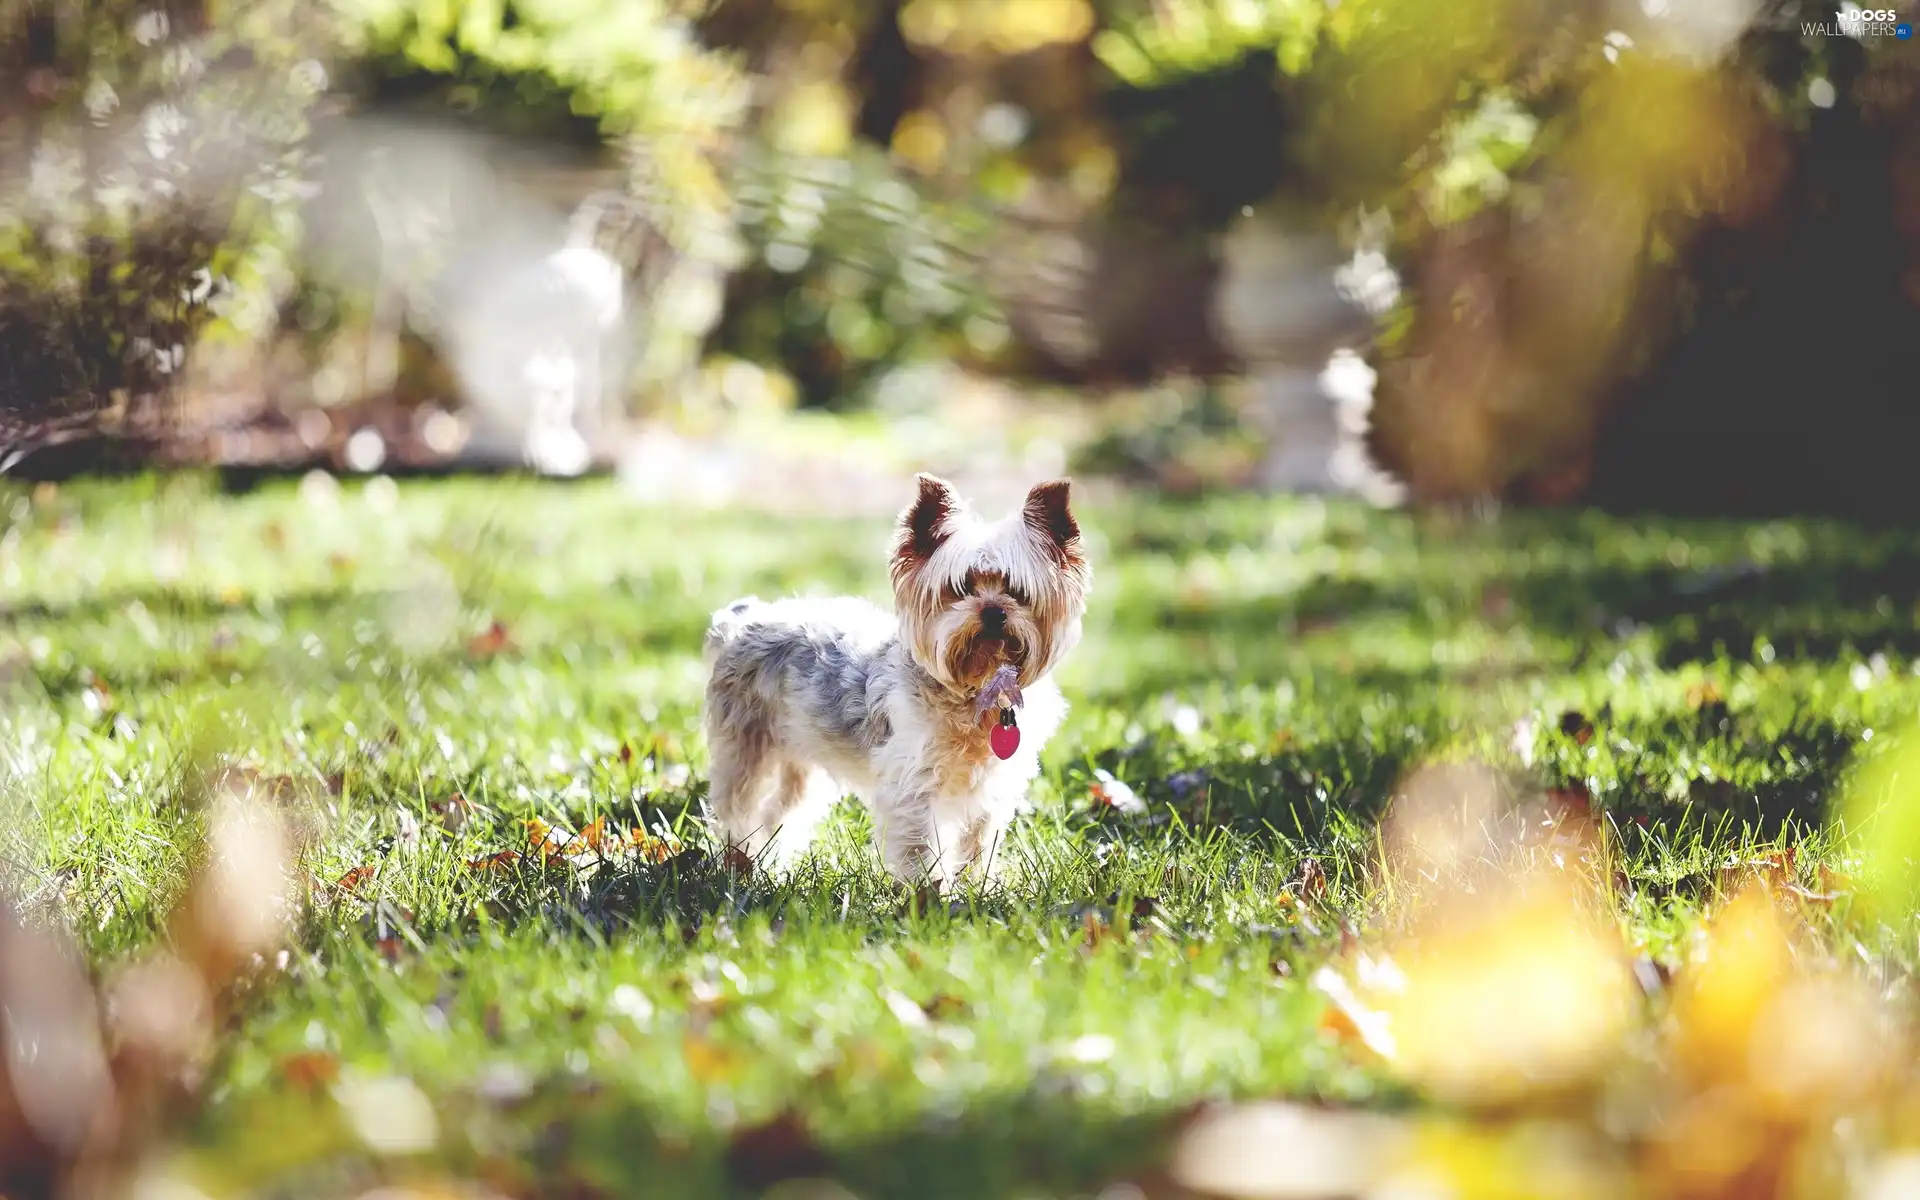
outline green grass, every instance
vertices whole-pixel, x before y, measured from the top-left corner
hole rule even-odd
[[[1151,1168],[1175,1117],[1210,1097],[1284,1094],[1399,1105],[1408,1097],[1317,1031],[1321,1004],[1304,980],[1343,936],[1384,919],[1374,824],[1409,771],[1431,759],[1487,758],[1531,785],[1585,785],[1620,851],[1622,929],[1652,957],[1674,960],[1732,858],[1791,843],[1807,883],[1840,852],[1821,824],[1850,767],[1920,702],[1920,537],[1806,523],[1742,525],[1519,514],[1491,523],[1246,498],[1187,507],[1131,501],[1083,510],[1098,570],[1087,639],[1062,679],[1075,708],[1016,835],[1011,888],[931,911],[909,909],[882,877],[858,809],[846,807],[799,878],[737,882],[702,854],[699,645],[707,613],[739,594],[882,589],[885,525],[636,509],[605,485],[433,483],[312,498],[285,487],[230,498],[191,478],[0,495],[0,627],[6,876],[30,912],[63,918],[102,964],[153,941],[185,875],[196,780],[224,758],[278,778],[305,830],[298,935],[285,975],[255,995],[216,1063],[206,1108],[186,1126],[182,1168],[214,1194],[329,1195],[434,1169],[479,1176],[514,1194],[741,1195],[781,1164],[837,1177],[861,1197],[1082,1196]],[[525,846],[530,818],[576,831],[596,819],[678,836],[690,849],[672,860],[473,870],[468,861]],[[435,1150],[397,1157],[368,1146],[354,1120],[407,1125],[369,1080],[407,1079],[433,1110]],[[1150,811],[1127,820],[1091,800],[1096,769],[1129,783]],[[286,1063],[309,1050],[338,1057],[336,1091],[293,1087]],[[1319,910],[1303,921],[1284,895],[1310,857],[1331,881]],[[497,619],[512,633],[508,652],[478,656],[468,641]],[[792,1109],[811,1138],[742,1134]],[[1911,938],[1861,949],[1908,971]],[[457,830],[440,817],[456,792],[472,810]],[[333,882],[360,866],[373,873],[349,893]]]

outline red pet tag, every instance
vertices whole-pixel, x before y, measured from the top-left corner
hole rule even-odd
[[[1020,741],[1020,733],[1015,720],[1014,710],[1009,706],[1001,710],[999,723],[994,726],[990,732],[989,740],[991,749],[996,756],[1003,760],[1009,759],[1017,751]]]

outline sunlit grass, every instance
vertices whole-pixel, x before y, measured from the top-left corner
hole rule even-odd
[[[181,884],[187,783],[224,757],[287,810],[304,837],[298,941],[277,984],[260,992],[221,1059],[184,1167],[209,1188],[337,1190],[429,1169],[475,1174],[513,1193],[717,1194],[787,1168],[834,1174],[863,1196],[1085,1195],[1154,1161],[1175,1116],[1206,1098],[1289,1094],[1397,1106],[1405,1092],[1321,1028],[1322,1000],[1306,981],[1346,936],[1384,932],[1413,881],[1383,869],[1373,824],[1414,769],[1433,760],[1492,762],[1515,799],[1553,788],[1590,804],[1609,849],[1611,922],[1647,962],[1674,967],[1704,914],[1758,862],[1820,895],[1851,866],[1820,822],[1852,763],[1915,710],[1920,538],[1817,525],[1715,525],[1526,515],[1488,524],[1302,502],[1123,503],[1084,511],[1098,571],[1088,636],[1062,681],[1075,707],[1015,838],[1010,890],[915,912],[886,883],[851,807],[797,879],[738,881],[709,861],[697,813],[705,760],[697,732],[700,634],[709,611],[743,593],[883,589],[885,525],[634,508],[612,486],[450,483],[268,489],[239,498],[181,479],[16,493],[0,562],[0,685],[6,689],[6,876],[31,912],[63,919],[102,962],[148,942]],[[407,1078],[431,1104],[431,1151],[392,1156],[369,1146],[358,1080]],[[666,849],[540,859],[527,825],[641,831]],[[1904,978],[1913,947],[1865,935],[1853,954]],[[1096,770],[1130,786],[1147,810],[1130,818],[1098,802]],[[792,1109],[810,1133],[744,1134]],[[1813,915],[1850,940],[1844,896]]]

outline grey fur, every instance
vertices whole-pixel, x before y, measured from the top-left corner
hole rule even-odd
[[[787,865],[808,848],[818,823],[846,790],[858,794],[874,812],[883,860],[902,881],[953,885],[969,868],[990,874],[1001,833],[1038,771],[1038,755],[1067,710],[1049,671],[1078,639],[1089,576],[1074,526],[1068,542],[1017,515],[990,526],[976,522],[946,484],[923,476],[921,500],[904,514],[893,567],[899,616],[856,598],[739,600],[715,613],[704,643],[711,669],[704,721],[711,758],[709,812],[728,842],[769,866]],[[1021,673],[1021,746],[1004,762],[992,756],[975,697],[1002,665]],[[997,636],[984,630],[979,615],[986,606],[1003,609],[1007,627]],[[947,579],[967,577],[970,562],[978,582],[943,599]],[[915,527],[916,506],[938,503],[937,529],[922,512]]]

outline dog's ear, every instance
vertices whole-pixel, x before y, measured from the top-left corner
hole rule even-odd
[[[951,485],[935,476],[923,473],[917,476],[918,496],[900,515],[895,554],[896,562],[905,565],[925,563],[951,535],[953,518],[962,503]]]
[[[1036,485],[1029,493],[1022,511],[1024,521],[1061,562],[1069,562],[1079,557],[1080,529],[1070,507],[1070,480],[1060,479]]]

